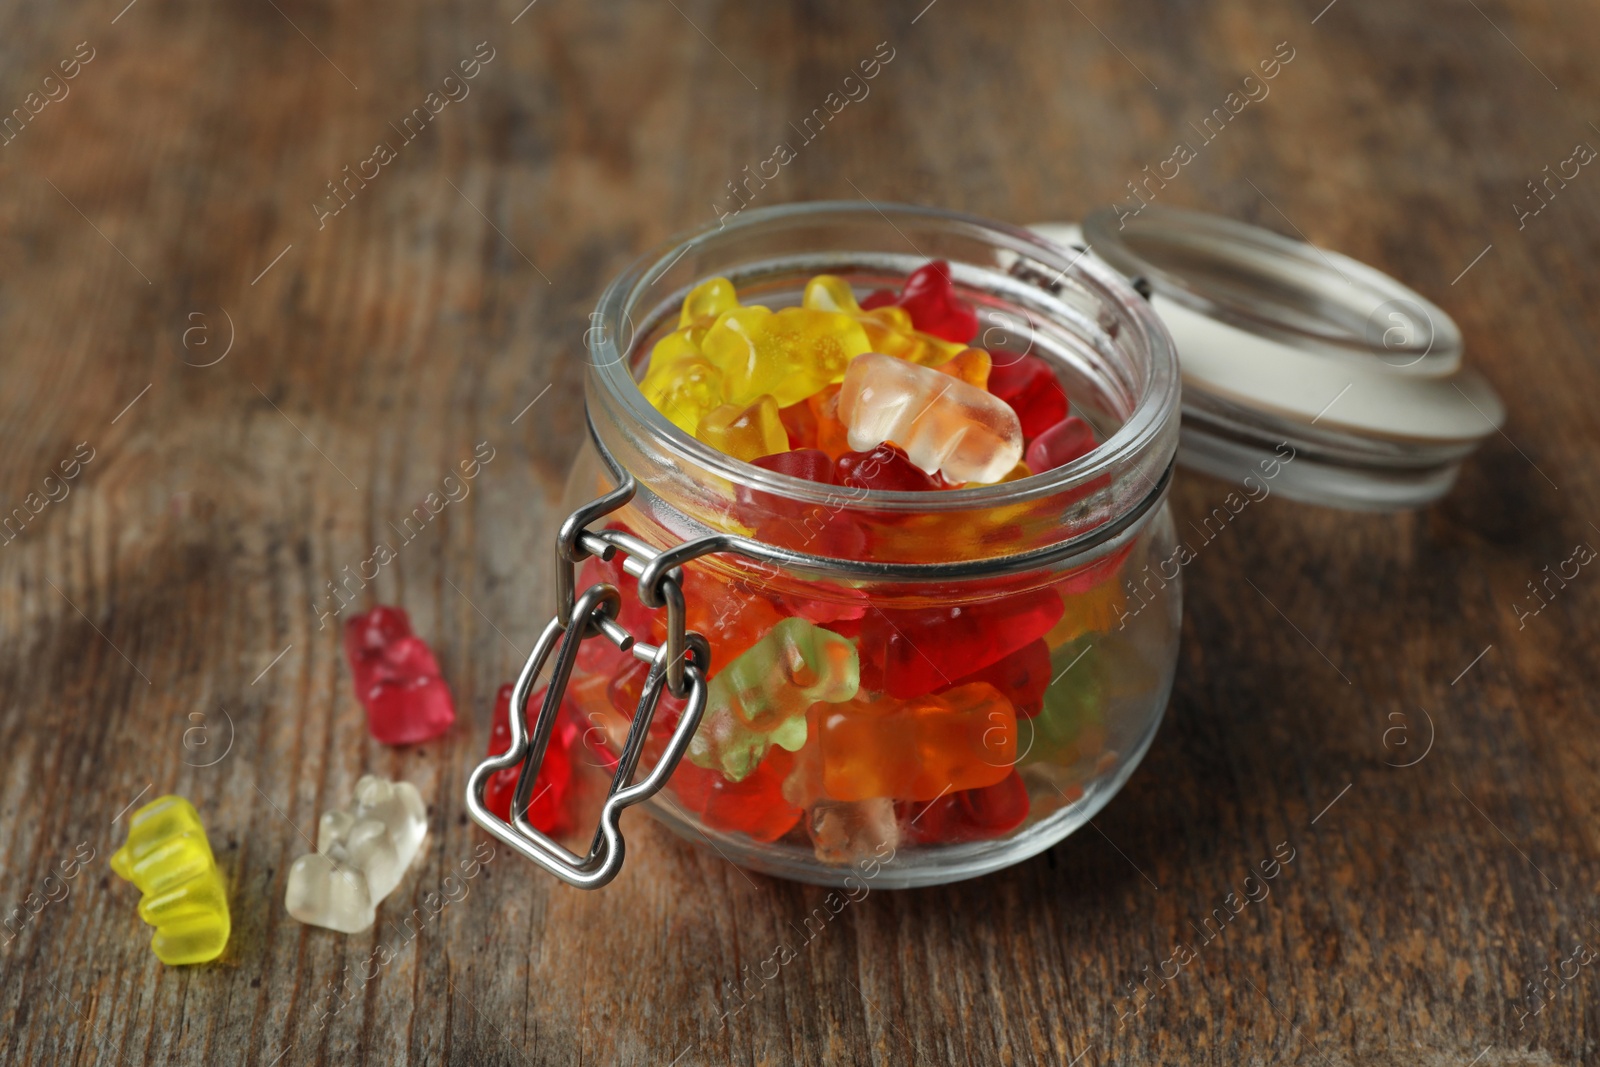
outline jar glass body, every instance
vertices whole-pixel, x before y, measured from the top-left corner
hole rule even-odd
[[[1177,542],[1165,496],[1177,442],[1177,370],[1168,337],[1134,291],[1110,271],[1010,227],[924,209],[824,203],[754,211],[652,254],[611,285],[591,321],[587,397],[591,437],[573,467],[564,504],[570,512],[633,476],[640,490],[600,525],[622,527],[659,550],[716,532],[781,549],[781,561],[719,551],[684,565],[681,580],[688,627],[706,638],[712,651],[708,705],[696,743],[649,808],[667,826],[746,868],[813,883],[898,887],[943,883],[996,870],[1042,851],[1080,827],[1120,789],[1147,750],[1165,711],[1176,661],[1181,597]],[[789,478],[719,455],[683,433],[647,405],[636,389],[655,340],[674,328],[684,292],[709,276],[730,277],[745,304],[794,305],[812,274],[838,274],[864,294],[897,283],[931,257],[949,260],[959,293],[980,308],[981,344],[998,362],[1028,356],[1047,360],[1102,446],[1059,470],[994,486],[925,493],[850,491]],[[627,735],[648,667],[603,639],[585,641],[566,692],[569,712],[615,753]],[[576,587],[609,581],[623,592],[619,622],[641,641],[660,642],[666,614],[645,608],[619,563],[586,560]],[[650,766],[677,720],[673,700],[662,699],[644,755]],[[748,717],[750,686],[771,685],[776,718]]]

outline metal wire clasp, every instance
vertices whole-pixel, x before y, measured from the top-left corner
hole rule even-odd
[[[619,824],[622,809],[654,796],[673,773],[698,728],[705,706],[711,652],[703,636],[686,631],[681,575],[672,558],[621,530],[588,531],[588,524],[623,506],[634,496],[635,482],[629,477],[615,490],[576,510],[562,525],[557,544],[557,609],[522,668],[512,692],[510,717],[511,745],[507,752],[478,764],[467,783],[466,802],[472,819],[500,840],[563,881],[580,888],[597,889],[612,880],[621,868],[625,847]],[[651,666],[587,854],[579,857],[527,822],[527,809],[582,641],[602,636]],[[621,602],[621,591],[606,582],[575,592],[576,566],[591,554],[609,560],[621,551],[626,572],[640,578],[640,598],[647,606],[668,609],[667,640],[659,647],[640,643],[616,621]],[[662,691],[686,700],[685,708],[657,762],[640,783],[632,782]],[[483,795],[491,775],[520,766],[510,823],[487,810]],[[553,650],[556,662],[536,720],[526,723],[527,699]]]

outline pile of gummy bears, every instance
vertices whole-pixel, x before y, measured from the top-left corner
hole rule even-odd
[[[708,638],[713,653],[706,712],[686,758],[669,782],[675,805],[707,827],[767,842],[790,838],[830,864],[848,862],[886,843],[930,846],[1004,836],[1030,817],[1031,795],[1047,794],[1052,807],[1069,802],[1104,743],[1094,662],[1062,676],[1090,650],[1086,634],[1115,622],[1122,597],[1109,570],[960,605],[910,609],[857,600],[851,607],[800,600],[693,563],[683,570],[688,627]],[[878,291],[859,302],[844,279],[821,274],[807,283],[800,306],[777,310],[741,304],[730,281],[714,277],[688,292],[677,329],[656,342],[639,388],[673,424],[729,456],[778,473],[857,490],[935,491],[1015,480],[1069,463],[1097,447],[1092,427],[1069,412],[1069,400],[1050,364],[1037,356],[995,355],[976,346],[978,315],[954,293],[947,264],[934,261],[911,275],[901,292]],[[602,640],[585,643],[569,693],[568,719],[601,724],[616,743],[635,712],[649,667]],[[664,621],[637,601],[637,583],[615,562],[589,559],[578,587],[604,581],[622,590],[620,623],[640,638],[662,639]],[[651,732],[664,742],[683,706],[663,695]],[[860,552],[862,545],[833,546],[833,556]]]
[[[982,348],[969,347],[979,330],[975,310],[955,297],[946,263],[934,261],[911,275],[900,295],[878,290],[860,304],[842,278],[821,274],[807,283],[800,308],[771,309],[741,305],[730,281],[716,277],[698,286],[685,298],[678,329],[656,343],[640,390],[674,424],[726,454],[763,468],[819,482],[862,489],[920,491],[1014,480],[1068,463],[1096,447],[1092,427],[1068,412],[1068,398],[1049,364],[1037,356],[1012,356],[998,361]]]

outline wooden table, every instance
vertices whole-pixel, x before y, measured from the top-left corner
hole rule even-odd
[[[1517,3],[1057,4],[736,5],[696,2],[335,5],[279,0],[111,3],[5,9],[0,108],[23,108],[0,149],[3,364],[0,694],[0,907],[24,910],[0,949],[0,1062],[23,1064],[1070,1063],[1569,1064],[1600,1058],[1600,968],[1579,963],[1600,936],[1598,577],[1587,567],[1532,617],[1528,587],[1599,536],[1599,306],[1592,296],[1600,174],[1588,166],[1536,202],[1529,186],[1599,139],[1598,8]],[[1396,274],[1448,308],[1511,412],[1445,502],[1411,515],[1351,515],[1272,498],[1248,510],[1188,568],[1182,660],[1167,723],[1142,768],[1091,828],[1014,870],[937,890],[870,893],[744,1006],[729,991],[821,901],[823,891],[746,874],[631,814],[628,867],[604,893],[568,890],[502,852],[421,932],[341,936],[295,924],[282,909],[286,872],[317,818],[369,770],[414,781],[431,801],[431,846],[385,911],[415,909],[483,840],[462,811],[463,780],[485,747],[489,704],[550,612],[548,548],[582,424],[580,341],[601,286],[642,248],[732,206],[729,189],[874,52],[893,57],[756,200],[865,197],[936,204],[1019,222],[1073,217],[1119,197],[1236,92],[1255,94],[1159,197],[1300,234]],[[406,606],[438,652],[464,716],[444,741],[396,751],[370,741],[326,610],[329,589],[483,441],[495,457],[362,594]],[[174,970],[153,959],[129,888],[106,869],[132,805],[168,791],[194,798],[231,887],[234,937],[217,964]],[[1209,944],[1195,927],[1281,845],[1294,861]],[[1180,523],[1210,510],[1227,486],[1187,474],[1173,495]],[[1276,55],[1293,54],[1270,82],[1243,80]]]

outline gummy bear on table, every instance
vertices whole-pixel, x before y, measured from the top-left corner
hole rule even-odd
[[[220,956],[231,933],[227,887],[217,867],[202,824],[192,804],[183,797],[169,794],[144,805],[130,817],[127,842],[113,854],[110,862],[115,874],[140,888],[139,918],[156,928],[150,947],[161,962],[172,965],[206,962]]]
[[[1072,673],[1087,631],[1116,620],[1115,577],[1126,551],[1044,585],[943,606],[911,607],[874,603],[870,597],[824,602],[757,587],[697,562],[683,568],[689,628],[709,638],[713,654],[704,719],[670,785],[675,806],[715,830],[766,842],[797,835],[828,863],[898,840],[924,847],[1007,835],[1030,816],[1030,769],[1042,764],[1080,765],[1103,733],[1094,724],[1099,695],[1089,666]],[[712,277],[688,291],[675,329],[655,342],[639,386],[666,420],[719,452],[775,474],[849,490],[909,493],[988,485],[1037,475],[1081,459],[1098,447],[1095,427],[1074,408],[1053,364],[1039,356],[980,348],[977,310],[958,292],[950,264],[935,260],[912,273],[899,291],[879,290],[860,300],[846,277],[819,274],[806,284],[798,308],[745,305],[728,279]],[[631,719],[649,667],[613,649],[584,647],[579,668],[604,675],[602,712]],[[737,487],[737,505],[753,509],[753,536],[785,544],[806,513],[756,484]],[[617,562],[587,561],[581,584],[607,581],[623,590],[622,624],[643,641],[664,638],[660,614],[637,608],[635,587]],[[838,558],[865,558],[871,547],[850,516],[840,513],[806,531],[803,550]],[[657,743],[667,736],[683,705],[663,696],[651,732]],[[563,747],[553,739],[546,767],[556,789],[569,771]]]
[[[403,609],[380,605],[347,621],[344,631],[344,642],[358,698],[367,712],[369,730],[375,739],[389,745],[415,744],[444,734],[455,721],[454,704],[431,649],[413,633],[409,618]]]
[[[426,807],[417,788],[408,782],[394,782],[369,774],[357,781],[354,802],[348,808],[325,811],[320,818],[316,851],[300,856],[290,868],[285,901],[286,911],[300,922],[346,933],[358,933],[374,925],[377,905],[397,887],[420,848],[427,831]]]

